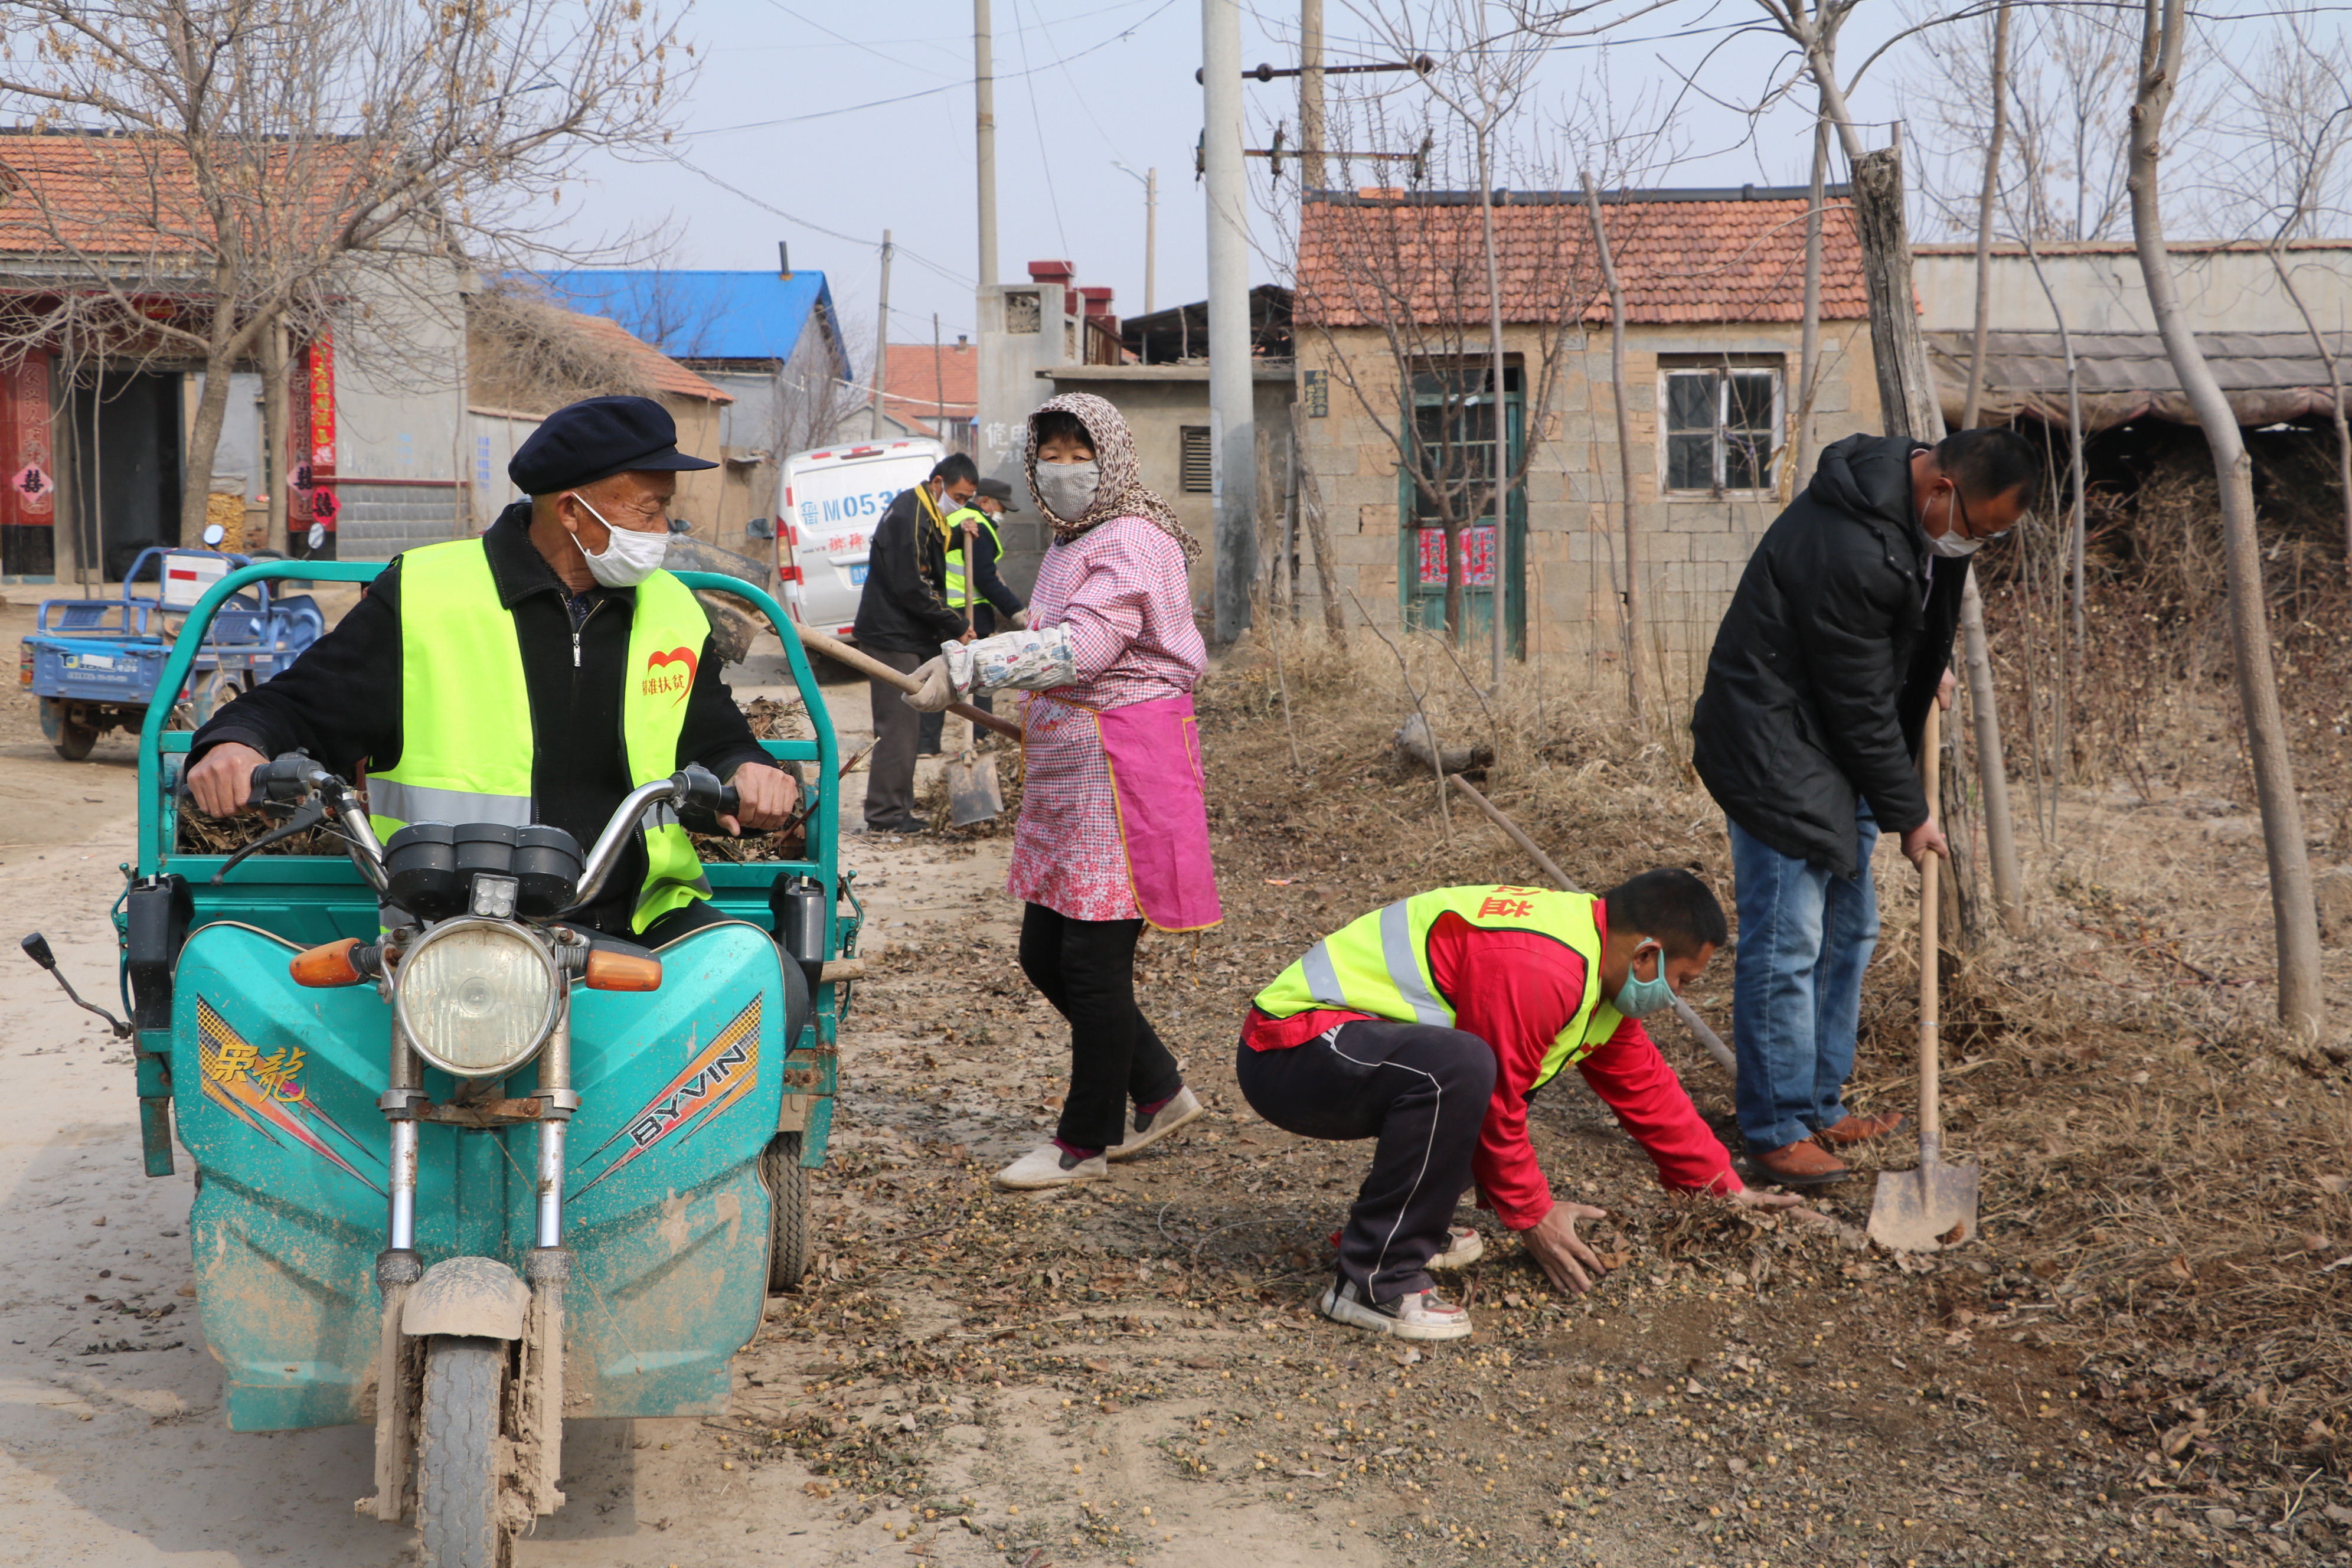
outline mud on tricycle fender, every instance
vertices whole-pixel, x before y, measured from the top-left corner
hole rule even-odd
[[[520,1339],[530,1301],[530,1290],[509,1267],[494,1259],[465,1256],[436,1263],[411,1288],[402,1306],[402,1332],[412,1339],[442,1334],[511,1341]]]

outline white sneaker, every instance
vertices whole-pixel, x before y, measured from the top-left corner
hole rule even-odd
[[[1101,1153],[1083,1161],[1075,1160],[1052,1141],[1034,1149],[998,1173],[994,1179],[999,1187],[1013,1190],[1039,1190],[1108,1176],[1108,1164]]]
[[[1460,1269],[1480,1259],[1484,1254],[1483,1241],[1475,1230],[1467,1226],[1454,1226],[1448,1229],[1449,1243],[1445,1249],[1430,1258],[1426,1267],[1434,1269]]]
[[[1204,1109],[1190,1088],[1184,1086],[1157,1111],[1147,1118],[1139,1112],[1133,1119],[1134,1130],[1125,1141],[1106,1152],[1106,1158],[1111,1161],[1123,1161],[1133,1157],[1157,1141],[1204,1114]]]
[[[1434,1289],[1408,1293],[1382,1305],[1365,1300],[1359,1286],[1350,1279],[1327,1289],[1318,1305],[1322,1315],[1338,1322],[1412,1340],[1445,1341],[1465,1338],[1474,1331],[1465,1309],[1442,1300]]]

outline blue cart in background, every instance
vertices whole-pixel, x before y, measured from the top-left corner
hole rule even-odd
[[[39,606],[35,632],[20,643],[20,684],[38,701],[43,734],[68,762],[87,759],[100,734],[116,728],[139,731],[189,612],[231,571],[251,563],[247,556],[212,551],[155,548],[144,551],[134,560],[118,599],[46,599]],[[325,632],[323,615],[310,595],[276,595],[266,579],[230,598],[205,627],[184,687],[171,698],[177,727],[193,728],[205,721],[230,688],[250,689],[289,663]]]

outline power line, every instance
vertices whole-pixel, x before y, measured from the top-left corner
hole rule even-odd
[[[874,240],[838,231],[790,213],[730,183],[676,153],[667,153],[666,159],[695,174],[719,188],[764,211],[811,231],[859,247],[873,247]],[[893,250],[950,281],[966,288],[976,287],[973,278],[959,273],[894,242]]]
[[[1027,79],[1026,88],[1033,112],[1033,125],[1045,177],[1045,183],[1064,256],[1069,256],[1071,251],[1058,202],[1058,193],[1052,174],[1050,159],[1043,134],[1042,113],[1037,107],[1034,91],[1034,73],[1025,68],[1020,74]],[[1024,61],[1029,58],[1024,36],[1022,46]],[[1013,0],[1016,19],[1020,13],[1021,0]]]
[[[808,122],[878,108],[891,107],[945,93],[968,89],[971,83],[960,79],[937,86],[856,104],[788,117],[683,132],[680,139],[685,140]],[[1125,40],[1173,6],[1177,0],[1164,0],[1154,10],[1109,37],[1041,66],[1027,67],[1017,72],[999,74],[997,81],[1027,77],[1087,57]],[[1015,29],[1024,34],[1029,28]]]

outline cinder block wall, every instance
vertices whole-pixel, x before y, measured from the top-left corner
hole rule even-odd
[[[1635,521],[1643,550],[1642,594],[1654,659],[1671,702],[1694,696],[1714,634],[1750,552],[1796,483],[1792,450],[1799,365],[1799,332],[1792,322],[1689,328],[1633,328],[1628,335],[1627,391],[1635,462]],[[1623,646],[1622,487],[1607,332],[1597,331],[1571,348],[1556,379],[1547,414],[1529,426],[1536,451],[1528,474],[1528,649],[1549,669],[1580,666],[1595,679],[1615,679]],[[1401,489],[1394,445],[1399,371],[1374,331],[1300,332],[1298,368],[1328,372],[1328,416],[1299,420],[1302,457],[1329,527],[1338,584],[1386,626],[1399,621],[1398,547]],[[1777,362],[1782,373],[1776,493],[1662,497],[1659,374],[1662,355],[1672,364],[1724,355],[1744,365]],[[1823,366],[1813,414],[1818,447],[1879,425],[1867,322],[1842,320],[1822,324]],[[1519,329],[1506,337],[1531,400],[1540,380],[1539,339]],[[1311,558],[1299,574],[1304,613],[1319,615]]]

